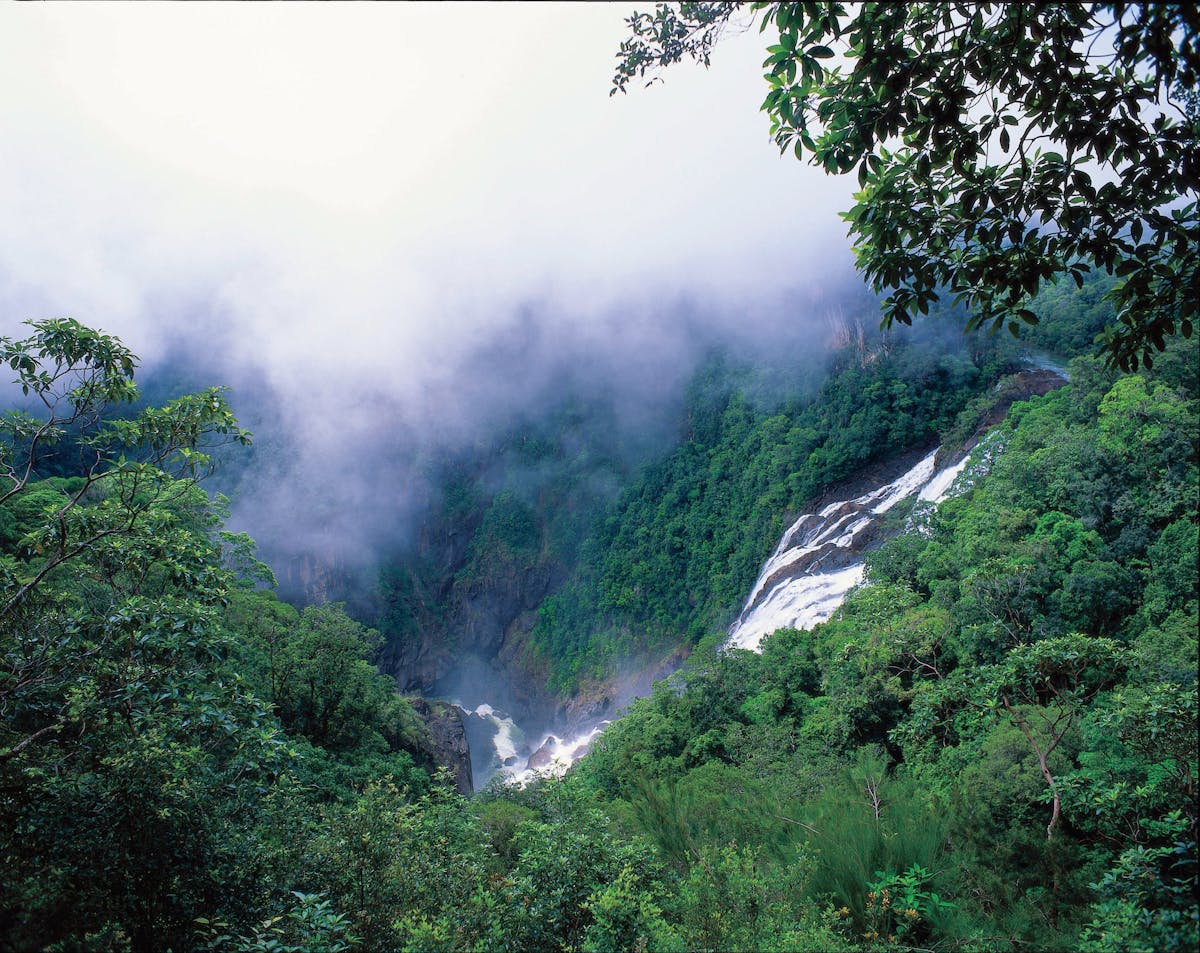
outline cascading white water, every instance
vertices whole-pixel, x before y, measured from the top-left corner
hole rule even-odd
[[[492,706],[485,703],[474,708],[474,714],[492,723],[496,730],[494,745],[497,759],[501,767],[510,766],[520,758],[518,746],[523,744],[523,735],[513,719],[502,713],[495,710]]]
[[[926,513],[961,486],[971,484],[987,469],[999,447],[995,441],[985,440],[975,454],[939,471],[935,471],[936,450],[928,454],[897,479],[853,499],[830,503],[815,513],[803,514],[790,526],[764,566],[739,617],[730,630],[726,646],[757,650],[763,637],[781,628],[809,629],[831,617],[844,600],[848,591],[863,580],[862,547],[878,533],[881,517],[900,502],[915,495]],[[578,734],[565,738],[547,733],[536,746],[527,743],[525,735],[510,717],[484,703],[472,709],[463,708],[464,715],[474,715],[491,725],[494,754],[489,763],[476,766],[476,785],[481,788],[497,773],[509,784],[523,785],[538,777],[562,775],[583,754],[609,721],[584,728]]]
[[[988,470],[1005,445],[1001,430],[991,430],[966,457],[953,465],[935,472],[936,451],[928,454],[896,480],[853,499],[828,504],[815,513],[803,514],[790,526],[761,571],[737,620],[730,628],[725,645],[757,651],[763,638],[780,628],[809,629],[833,616],[850,590],[863,580],[865,568],[860,554],[878,536],[882,516],[903,500],[917,496],[905,527],[909,531],[928,532],[926,520],[938,504],[974,485]],[[523,784],[540,775],[564,773],[586,750],[609,722],[587,727],[567,740],[548,733],[536,748],[529,748],[513,721],[482,704],[473,712],[494,721],[496,755],[490,773],[500,773],[511,783]],[[1052,388],[1069,379],[1064,368],[1046,359],[1030,360],[1034,376],[1050,377]]]
[[[485,703],[472,708],[457,705],[465,719],[476,719],[474,724],[486,729],[482,738],[476,729],[468,729],[468,736],[475,735],[475,742],[472,746],[475,788],[482,788],[498,774],[509,784],[523,785],[538,777],[561,775],[586,752],[591,743],[609,723],[607,720],[587,728],[572,736],[561,738],[551,733],[543,734],[537,745],[530,745],[523,731],[509,715]],[[490,747],[489,757],[477,757],[481,745]]]
[[[831,617],[851,589],[862,581],[865,568],[860,556],[863,547],[878,532],[881,516],[901,501],[915,495],[931,509],[953,492],[956,482],[972,460],[971,475],[972,483],[980,471],[977,454],[935,473],[936,450],[892,482],[853,499],[830,503],[817,512],[800,516],[784,534],[778,546],[764,566],[737,620],[732,624],[725,646],[757,651],[763,638],[781,628],[809,629]]]
[[[592,742],[610,722],[605,720],[573,736],[561,739],[551,733],[547,735],[540,746],[526,759],[525,766],[506,775],[509,783],[523,785],[538,777],[545,776],[561,776],[576,761],[585,754]]]

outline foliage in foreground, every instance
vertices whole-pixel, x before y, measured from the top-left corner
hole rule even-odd
[[[378,638],[332,605],[298,611],[277,601],[247,539],[220,533],[219,513],[193,482],[207,464],[195,448],[219,427],[240,436],[218,399],[180,405],[110,429],[98,412],[130,377],[117,343],[71,324],[36,327],[52,337],[3,344],[37,387],[47,363],[83,369],[64,394],[78,437],[96,462],[80,476],[39,480],[28,418],[13,418],[3,447],[10,480],[0,512],[0,557],[6,578],[0,677],[0,948],[72,949],[346,950],[1191,949],[1196,938],[1196,354],[1169,348],[1153,373],[1114,378],[1090,361],[1075,361],[1069,388],[1015,407],[999,432],[1004,449],[986,479],[883,547],[839,616],[810,633],[780,631],[764,641],[762,654],[699,651],[678,682],[635,704],[568,779],[463,799],[416,763],[421,723],[368,661]],[[150,448],[137,437],[151,432],[171,438]]]
[[[764,641],[761,656],[737,650],[695,656],[678,687],[662,687],[607,730],[580,768],[580,780],[598,790],[616,816],[629,815],[679,869],[691,869],[706,846],[730,841],[771,845],[779,870],[800,847],[814,852],[818,864],[804,889],[811,902],[832,901],[850,940],[905,948],[1184,949],[1196,943],[1197,707],[1197,384],[1195,349],[1172,348],[1155,374],[1113,378],[1087,359],[1074,362],[1068,388],[1015,406],[997,436],[1005,447],[986,478],[879,549],[869,561],[869,584],[854,592],[834,619],[811,632],[780,631]]]

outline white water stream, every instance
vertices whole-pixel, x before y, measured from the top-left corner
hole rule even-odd
[[[784,534],[777,547],[764,566],[737,620],[731,626],[726,646],[757,651],[763,638],[781,628],[807,630],[829,619],[845,599],[847,592],[862,581],[865,568],[860,555],[880,531],[881,516],[900,502],[914,495],[932,508],[952,493],[971,456],[935,473],[936,449],[895,480],[853,499],[832,502],[815,513],[801,515]],[[978,476],[978,467],[972,467],[972,480]]]
[[[809,629],[829,619],[864,576],[863,552],[880,539],[883,514],[907,498],[916,497],[905,529],[927,533],[925,520],[942,501],[966,490],[986,474],[1005,444],[1000,431],[994,429],[977,444],[973,451],[957,463],[935,472],[936,451],[928,454],[897,479],[853,499],[830,503],[815,513],[803,514],[790,526],[763,567],[738,618],[730,628],[725,645],[757,651],[763,638],[781,628]],[[566,739],[547,733],[535,748],[526,744],[523,734],[511,719],[482,704],[470,712],[493,723],[495,757],[485,773],[489,776],[499,773],[511,783],[523,784],[540,775],[561,775],[581,756],[609,722],[593,725]],[[1029,365],[1067,381],[1067,373],[1061,366],[1045,358],[1031,359]],[[476,776],[477,786],[482,786],[488,778]]]
[[[526,735],[510,716],[485,703],[472,709],[457,705],[465,720],[475,716],[478,720],[468,733],[478,735],[477,726],[486,729],[493,752],[489,760],[473,758],[473,772],[477,789],[485,786],[497,774],[507,783],[521,786],[540,776],[560,776],[586,752],[591,743],[610,722],[605,720],[570,737],[561,738],[551,733],[542,734],[536,746],[528,743]]]
[[[816,513],[804,514],[790,526],[761,572],[737,620],[732,624],[725,646],[757,650],[764,637],[781,628],[809,629],[830,618],[844,600],[848,591],[863,580],[864,568],[860,553],[874,541],[881,523],[879,517],[905,498],[917,497],[906,528],[923,532],[923,521],[939,503],[975,484],[989,469],[1004,445],[1001,431],[993,428],[960,462],[935,472],[936,451],[927,455],[898,479],[854,499],[830,503]],[[1046,357],[1030,358],[1029,365],[1039,371],[1047,371],[1062,381],[1069,379],[1066,370]]]

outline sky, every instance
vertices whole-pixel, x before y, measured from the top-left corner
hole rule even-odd
[[[317,460],[378,423],[379,412],[410,430],[466,434],[480,406],[537,393],[550,368],[565,361],[628,377],[629,392],[640,400],[686,373],[698,335],[749,336],[799,349],[824,347],[828,314],[852,261],[838,210],[849,207],[852,184],[778,154],[761,111],[763,38],[756,28],[730,31],[708,69],[681,64],[651,88],[609,97],[616,56],[632,7],[624,4],[66,4],[0,6],[0,334],[17,334],[23,319],[66,314],[119,335],[148,362],[180,345],[252,368],[279,394],[307,456]],[[515,337],[529,345],[489,372],[479,360],[481,346]],[[352,408],[334,416],[321,409],[339,402]]]

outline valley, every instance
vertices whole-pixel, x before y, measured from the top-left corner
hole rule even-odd
[[[1191,953],[1200,947],[1200,564],[1200,16],[1193,3],[661,3],[637,11],[610,4],[2,4],[0,12],[0,782],[0,953]]]

